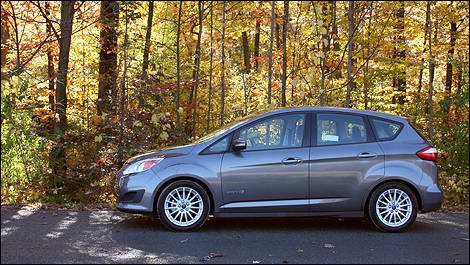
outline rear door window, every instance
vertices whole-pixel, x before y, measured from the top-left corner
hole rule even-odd
[[[400,124],[390,121],[372,118],[371,120],[375,130],[377,139],[380,140],[389,140],[394,138],[399,132],[402,126]]]
[[[344,114],[328,113],[317,113],[317,145],[349,144],[360,143],[367,142],[367,133],[364,118],[360,116]]]

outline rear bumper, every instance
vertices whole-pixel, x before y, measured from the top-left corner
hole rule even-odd
[[[434,185],[429,187],[421,195],[422,207],[421,212],[423,213],[437,210],[441,208],[443,196],[442,192],[439,187],[438,185]]]

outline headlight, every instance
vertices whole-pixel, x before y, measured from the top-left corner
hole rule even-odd
[[[135,173],[139,173],[147,170],[157,164],[165,158],[162,157],[154,157],[156,158],[151,158],[142,160],[134,163],[130,165],[123,171],[123,175],[126,175]]]

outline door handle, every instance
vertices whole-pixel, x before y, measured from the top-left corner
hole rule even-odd
[[[361,158],[373,158],[377,157],[377,154],[374,153],[364,152],[360,154],[356,157]]]
[[[290,157],[292,158],[286,158],[282,160],[282,163],[285,164],[297,164],[302,162],[302,160],[298,158],[294,158]]]

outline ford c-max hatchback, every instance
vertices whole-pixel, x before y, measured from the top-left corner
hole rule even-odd
[[[155,214],[167,229],[179,231],[198,230],[211,214],[215,217],[260,217],[305,216],[367,217],[381,231],[396,232],[409,227],[415,220],[418,212],[426,212],[440,209],[442,200],[442,193],[438,183],[437,150],[431,146],[415,131],[406,118],[375,112],[341,108],[317,107],[302,108],[287,108],[251,115],[219,129],[189,145],[166,149],[137,156],[127,160],[118,174],[118,209],[125,212]]]

